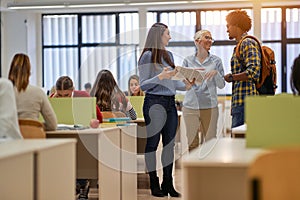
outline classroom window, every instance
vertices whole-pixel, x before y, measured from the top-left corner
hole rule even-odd
[[[121,88],[127,89],[127,82],[125,85],[125,80],[129,73],[136,73],[136,64],[137,60],[139,36],[138,25],[138,13],[120,13],[118,14],[104,14],[48,15],[43,15],[43,79],[45,88],[50,89],[55,83],[58,77],[64,75],[68,75],[73,79],[76,89],[81,89],[86,82],[93,83],[98,72],[102,69],[108,69],[112,71]]]
[[[82,43],[115,43],[116,25],[115,27],[116,20],[116,16],[114,15],[84,15],[81,17],[82,21]]]
[[[98,71],[102,69],[111,69],[122,90],[127,90],[127,80],[130,75],[137,73],[137,64],[141,51],[139,44],[143,45],[141,39],[141,30],[139,30],[139,14],[136,12],[122,13],[97,13],[75,14],[55,14],[43,15],[43,72],[44,88],[50,89],[58,77],[65,74],[69,75],[74,79],[77,89],[81,89],[86,82],[93,82]],[[189,11],[182,10],[174,11],[151,11],[147,12],[147,18],[145,30],[145,34],[154,23],[159,21],[168,25],[171,33],[172,38],[169,43],[168,50],[172,51],[174,56],[175,65],[181,65],[184,58],[189,55],[195,53],[196,49],[193,41],[193,37],[197,29],[207,29],[211,32],[215,42],[211,48],[210,52],[220,57],[223,62],[225,74],[230,72],[230,59],[233,52],[234,42],[229,40],[226,28],[226,16],[232,9],[219,9],[203,10],[198,9]],[[277,81],[278,86],[277,93],[284,92],[290,92],[289,78],[290,74],[290,68],[295,57],[299,54],[300,34],[300,8],[281,8],[277,7],[275,8],[261,8],[261,39],[264,45],[270,46],[275,52],[277,71],[278,76]],[[231,84],[226,84],[226,88],[219,91],[220,94],[231,94]],[[249,8],[245,11],[253,18],[253,10]],[[282,30],[284,21],[286,24],[286,29]],[[254,28],[252,28],[249,32],[252,36]]]

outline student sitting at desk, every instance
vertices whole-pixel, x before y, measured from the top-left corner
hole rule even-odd
[[[96,79],[91,90],[91,96],[95,96],[96,98],[97,105],[98,105],[101,111],[113,111],[111,112],[119,111],[123,112],[128,117],[129,117],[134,120],[137,118],[136,113],[133,107],[128,99],[118,86],[114,78],[112,73],[108,70],[101,70],[98,74]]]
[[[17,107],[18,114],[18,118],[26,118],[33,119],[38,121],[40,113],[41,113],[44,119],[44,126],[45,130],[49,131],[56,130],[57,125],[57,121],[56,116],[51,106],[47,96],[44,91],[40,88],[29,84],[29,79],[31,67],[29,58],[26,54],[18,53],[13,58],[10,68],[8,77],[12,82],[15,88],[16,103]]]
[[[15,97],[12,83],[8,80],[3,78],[0,78],[0,140],[22,139],[23,138],[20,132],[18,121],[18,120]]]
[[[139,76],[134,74],[135,75],[131,75],[128,81],[128,91],[124,92],[126,96],[144,96],[144,92],[141,90],[139,80]]]
[[[56,82],[56,86],[55,90],[56,90],[50,97],[55,98],[59,98],[78,97],[90,97],[90,95],[85,91],[74,90],[74,87],[72,79],[68,76],[60,76]],[[89,187],[89,181],[86,179],[77,179],[76,188],[76,192],[77,196],[79,193],[79,199],[88,199]],[[94,128],[99,127],[99,122],[102,122],[102,114],[97,105],[96,104],[97,116],[97,120],[93,119],[91,120],[91,127]],[[92,121],[96,121],[98,122],[93,122],[92,126]]]
[[[74,90],[74,87],[72,79],[68,76],[60,76],[56,82],[56,91],[50,97],[56,98],[67,97],[90,97],[90,95],[85,91]],[[102,121],[102,114],[98,106],[96,104],[97,120],[99,121],[94,120],[90,122],[92,123],[89,125],[93,128],[97,128]]]

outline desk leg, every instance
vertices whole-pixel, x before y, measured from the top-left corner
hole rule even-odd
[[[112,129],[103,131],[103,134],[99,134],[98,141],[98,154],[99,158],[98,167],[99,195],[99,199],[104,200],[116,200],[121,199],[121,155],[120,151],[121,147],[120,140],[120,129]]]
[[[0,173],[1,171],[0,180],[0,191],[1,199],[22,200],[30,200],[34,199],[34,169],[33,162],[34,164],[34,157],[32,152],[28,153],[11,158],[2,159],[0,163]]]
[[[47,149],[40,151],[36,154],[37,186],[38,191],[37,195],[37,199],[44,200],[54,200],[58,199],[69,200],[74,200],[75,194],[75,177],[76,171],[75,162],[76,154],[75,156],[76,146],[75,142],[69,144],[63,145],[52,148]]]
[[[122,171],[121,173],[122,177],[121,187],[122,195],[122,200],[136,200],[137,198],[137,145],[136,141],[137,131],[137,125],[132,125],[128,126],[120,127],[121,133],[121,146],[122,150],[121,157],[122,163],[121,161]]]

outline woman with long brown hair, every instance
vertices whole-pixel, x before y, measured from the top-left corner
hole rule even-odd
[[[44,119],[44,126],[45,130],[55,130],[57,126],[57,121],[56,116],[53,110],[46,94],[41,88],[29,84],[29,80],[31,67],[30,61],[28,56],[22,53],[17,53],[13,58],[11,63],[8,77],[12,82],[15,88],[16,102],[17,106],[18,118],[28,118],[36,120],[40,120],[39,119],[40,112]]]
[[[90,92],[90,95],[96,97],[96,102],[101,111],[119,111],[123,112],[126,116],[131,118],[133,120],[137,118],[136,113],[130,102],[123,92],[120,89],[117,83],[114,78],[113,74],[108,70],[103,69],[99,72],[96,79]]]
[[[175,104],[175,98],[176,90],[186,90],[186,86],[183,82],[170,79],[176,74],[174,61],[172,53],[166,50],[168,43],[171,38],[168,26],[162,23],[154,23],[150,29],[147,36],[144,48],[138,62],[138,68],[139,72],[141,89],[146,93],[143,108],[143,113],[146,125],[147,137],[147,141],[145,151],[145,160],[147,169],[149,173],[151,194],[154,196],[160,197],[167,196],[178,197],[181,195],[173,188],[173,180],[172,176],[174,157],[174,152],[175,138],[178,121],[178,116]],[[157,175],[156,162],[156,153],[160,138],[162,137],[163,148],[161,161],[163,166],[163,181],[160,188],[159,179]]]

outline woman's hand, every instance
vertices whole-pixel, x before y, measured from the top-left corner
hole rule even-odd
[[[167,79],[171,79],[177,72],[177,70],[171,70],[171,68],[169,67],[164,67],[164,68],[160,74],[159,73],[158,77],[160,80]]]
[[[212,70],[206,73],[205,74],[204,79],[207,80],[212,80],[213,77],[218,73],[217,70]]]
[[[184,79],[183,81],[185,84],[186,90],[190,90],[191,88],[195,83],[195,79],[194,77],[192,81],[187,80],[189,79]]]

